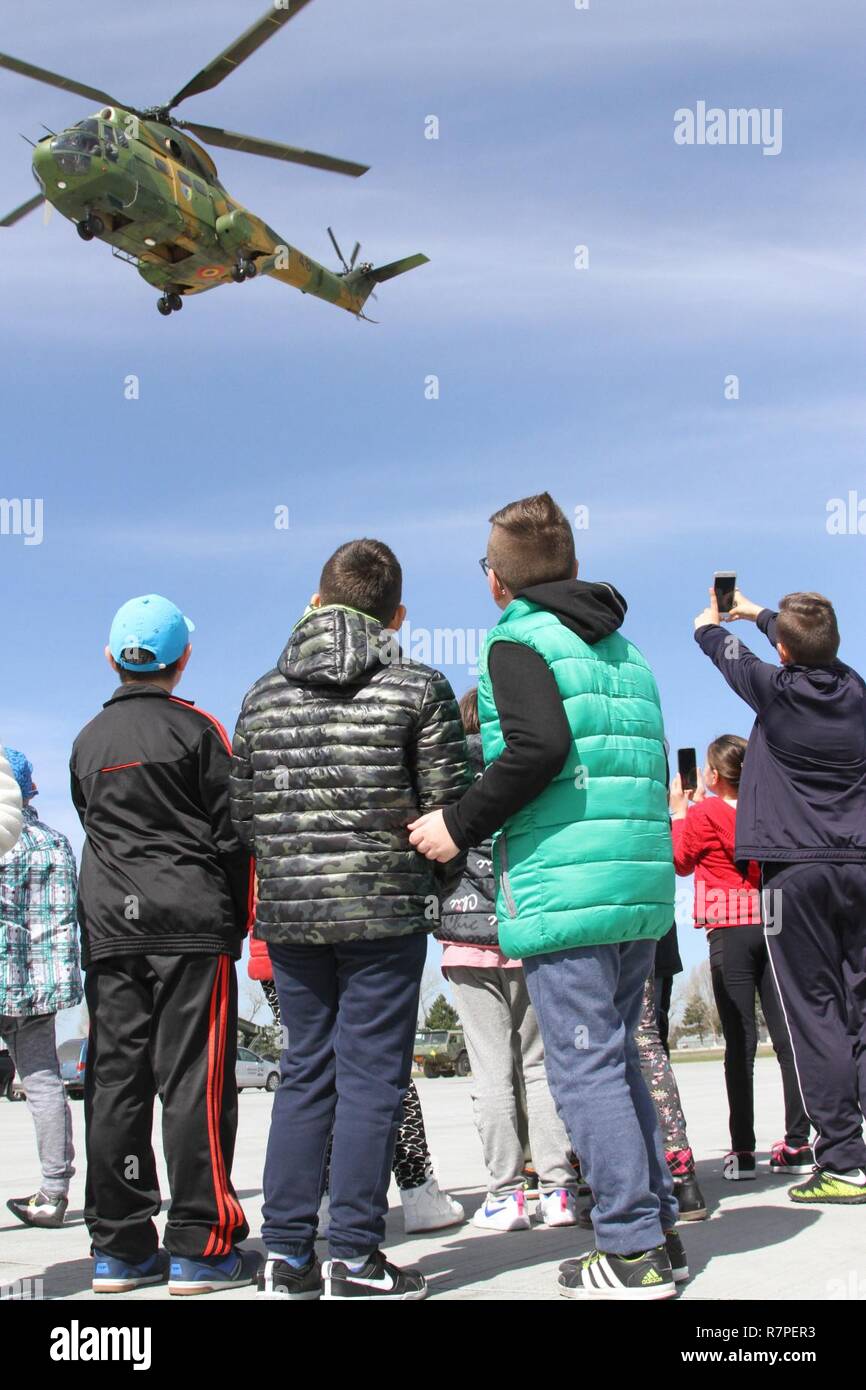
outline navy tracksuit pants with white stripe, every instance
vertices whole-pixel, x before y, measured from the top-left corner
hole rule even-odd
[[[765,902],[765,935],[790,1034],[803,1101],[818,1135],[815,1147],[816,1163],[837,1172],[866,1167],[866,1145],[862,1136],[866,1104],[866,863],[811,861],[778,865],[763,864],[764,894],[779,894],[772,902]]]

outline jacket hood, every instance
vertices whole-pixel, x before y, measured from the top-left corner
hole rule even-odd
[[[395,634],[384,630],[381,623],[372,617],[353,609],[335,605],[308,610],[296,625],[277,663],[277,668],[284,677],[304,684],[345,686],[359,683],[376,668],[398,659],[399,651]]]
[[[627,603],[623,597],[612,585],[601,582],[594,583],[575,579],[544,583],[524,589],[516,596],[537,604],[552,613],[567,627],[590,646],[620,629],[627,611]]]
[[[476,779],[482,775],[484,770],[484,762],[481,734],[469,734],[466,739],[469,761],[472,774]]]
[[[813,667],[791,664],[784,668],[794,674],[805,676],[816,692],[829,695],[834,693],[850,678],[851,669],[838,660],[825,666]]]

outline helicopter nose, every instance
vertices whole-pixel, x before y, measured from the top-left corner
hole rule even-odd
[[[39,182],[45,183],[46,174],[50,174],[57,168],[49,148],[48,140],[36,145],[33,153],[32,162],[33,171]]]
[[[91,173],[93,161],[91,149],[82,147],[81,141],[75,138],[75,132],[68,132],[39,143],[33,153],[33,171],[38,181],[49,196],[55,190],[62,192],[81,183],[83,179]]]
[[[68,185],[69,173],[61,170],[58,165],[58,160],[50,147],[50,142],[46,141],[37,145],[33,153],[32,164],[34,176],[47,195],[55,190],[63,191]]]

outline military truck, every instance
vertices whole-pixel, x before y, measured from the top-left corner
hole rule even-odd
[[[471,1069],[462,1030],[419,1030],[416,1035],[414,1051],[414,1060],[425,1076],[430,1079],[441,1076],[456,1076],[464,1077],[470,1074]]]

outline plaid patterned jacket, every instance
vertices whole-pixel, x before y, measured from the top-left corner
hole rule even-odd
[[[0,859],[0,1015],[18,1018],[49,1014],[81,1002],[82,995],[76,910],[77,886],[76,860],[67,838],[40,821],[32,808],[25,807],[22,834],[14,848]]]

